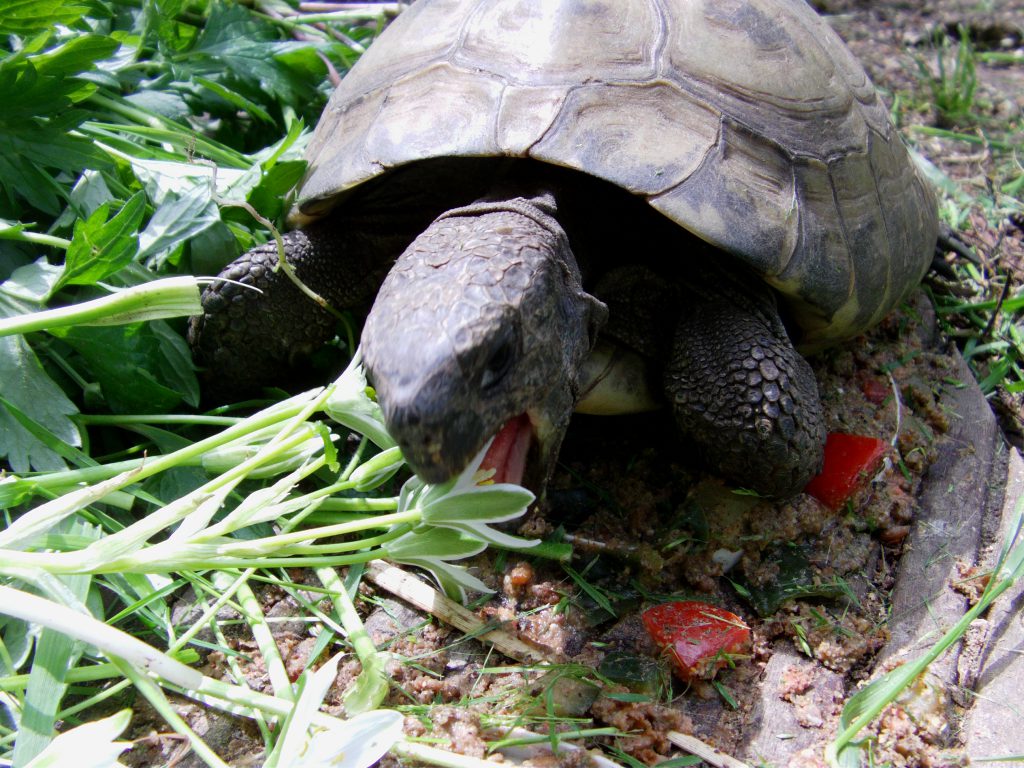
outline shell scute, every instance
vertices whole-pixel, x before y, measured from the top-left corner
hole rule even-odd
[[[663,19],[656,3],[623,2],[616,0],[581,2],[577,0],[479,0],[469,13],[455,62],[467,68],[480,68],[499,75],[508,82],[531,85],[557,85],[567,88],[589,80],[612,80],[624,82],[643,82],[655,77],[658,64],[656,55],[663,33]]]
[[[529,151],[532,158],[577,169],[603,178],[639,194],[656,195],[688,178],[702,163],[718,142],[719,116],[717,111],[697,101],[668,82],[655,82],[639,85],[597,83],[581,86],[570,92],[551,130]]]
[[[401,15],[343,81],[332,98],[307,152],[310,168],[297,208],[308,217],[322,216],[347,191],[398,166],[443,157],[527,157],[594,175],[647,199],[651,206],[703,239],[731,253],[779,290],[810,349],[859,332],[878,320],[920,279],[930,262],[938,229],[935,197],[917,171],[861,65],[824,20],[800,0],[423,0]],[[673,255],[685,270],[686,254]]]

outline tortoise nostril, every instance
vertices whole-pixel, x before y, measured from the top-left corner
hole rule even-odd
[[[421,430],[416,430],[406,431],[402,436],[397,437],[397,442],[400,448],[406,451],[420,449],[432,450],[438,447],[441,441],[440,437],[436,431],[427,429]],[[406,422],[402,427],[417,427],[418,418],[415,422]]]
[[[406,407],[393,408],[387,421],[390,427],[397,431],[402,431],[412,429],[419,433],[422,422],[422,417],[417,409]]]

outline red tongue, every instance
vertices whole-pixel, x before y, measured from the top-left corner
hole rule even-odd
[[[511,483],[518,484],[522,482],[531,435],[530,421],[525,413],[508,421],[496,435],[481,464],[481,469],[494,469],[495,473],[492,479],[494,483]]]

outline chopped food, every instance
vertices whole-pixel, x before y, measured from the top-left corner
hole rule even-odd
[[[643,611],[642,618],[645,627],[657,645],[669,655],[678,676],[685,681],[713,678],[719,669],[731,664],[735,656],[749,654],[751,643],[750,629],[739,616],[716,606],[698,601],[675,601],[658,605]]]
[[[827,437],[822,471],[806,485],[804,492],[818,499],[831,509],[840,509],[856,490],[870,480],[876,472],[889,449],[889,445],[878,438],[840,433],[829,433]]]
[[[882,405],[886,400],[892,396],[892,389],[890,385],[870,373],[862,372],[857,378],[860,390],[868,401],[876,405]]]

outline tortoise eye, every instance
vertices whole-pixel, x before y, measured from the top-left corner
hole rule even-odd
[[[512,340],[506,338],[493,352],[487,362],[481,378],[481,387],[486,390],[496,386],[505,376],[511,367],[514,356],[514,346]]]

